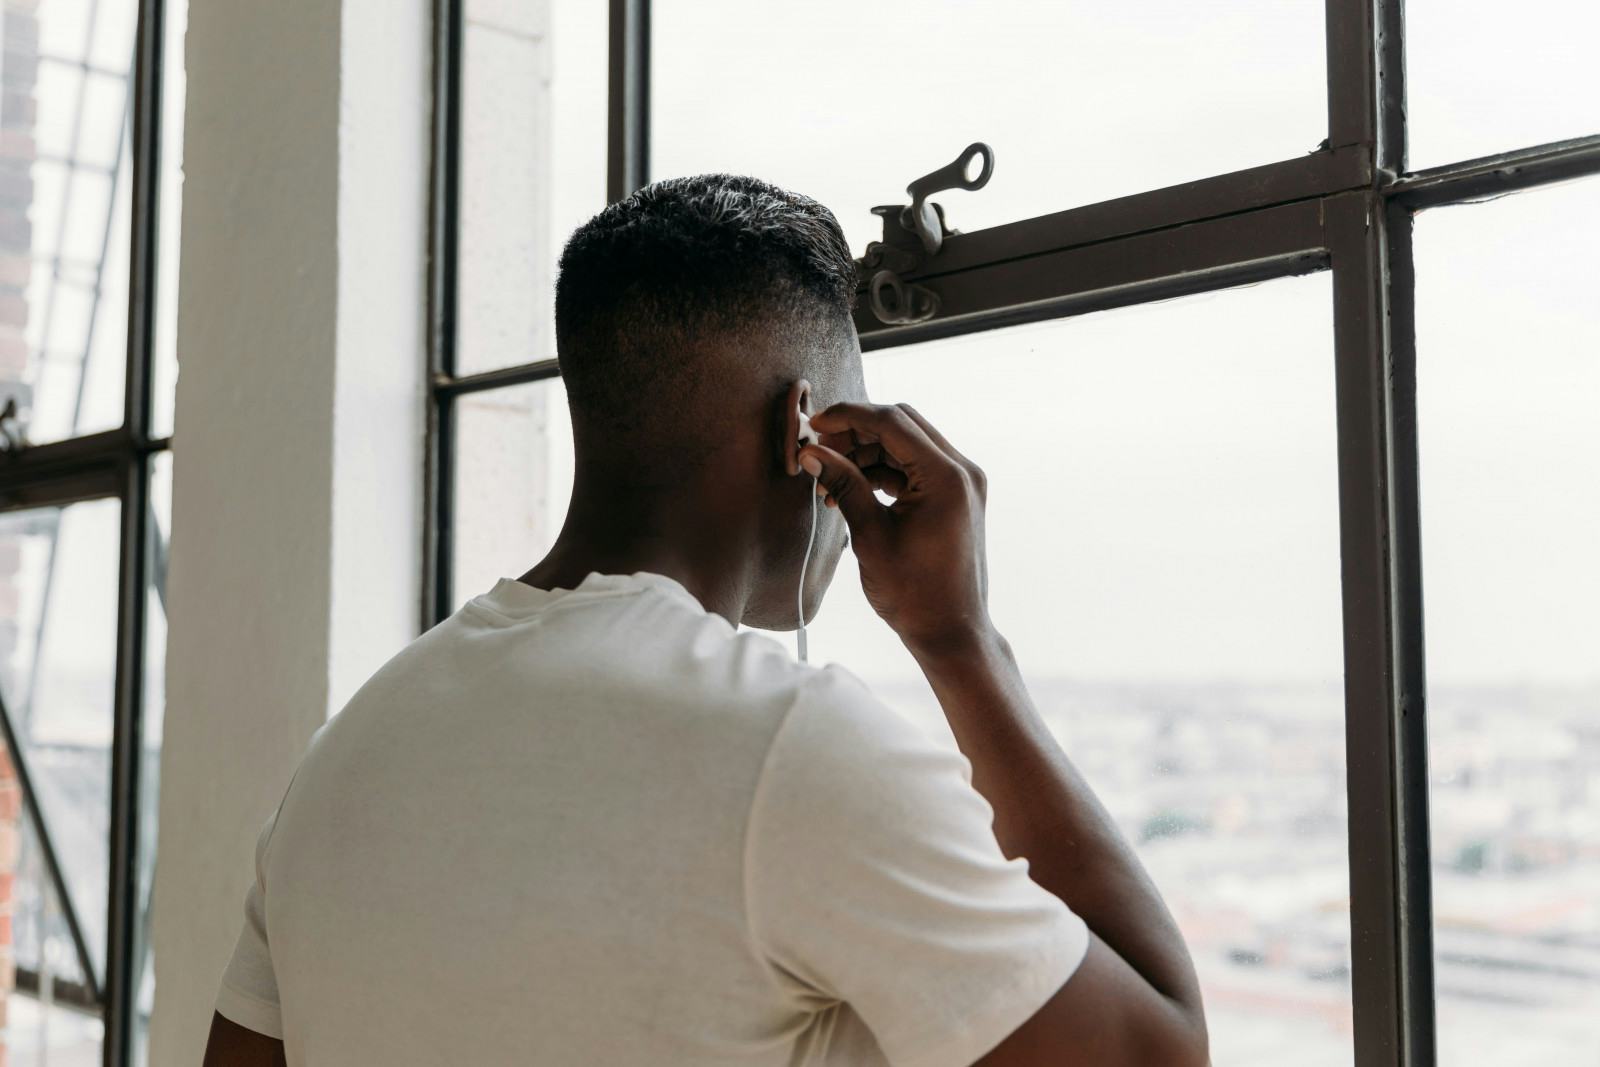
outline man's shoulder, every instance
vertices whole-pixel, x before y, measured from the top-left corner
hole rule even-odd
[[[831,662],[825,666],[808,668],[795,686],[792,702],[774,742],[776,756],[787,765],[805,767],[807,775],[852,777],[859,775],[877,776],[890,763],[944,752],[945,747],[923,728],[880,699],[863,680],[845,666]]]

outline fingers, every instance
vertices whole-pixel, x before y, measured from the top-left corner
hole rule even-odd
[[[854,441],[863,446],[875,443],[900,467],[919,465],[931,468],[946,466],[953,462],[945,451],[933,442],[921,426],[899,407],[850,403],[837,403],[811,417],[812,425],[821,435],[851,433]],[[871,458],[881,461],[881,456]]]
[[[859,542],[870,536],[879,524],[886,520],[887,511],[873,494],[873,483],[852,461],[833,449],[821,445],[807,444],[800,453],[802,467],[817,478],[819,486],[827,491],[829,502],[841,511],[854,539]]]
[[[919,412],[909,404],[901,403],[896,405],[928,435],[929,439],[970,472],[977,470],[977,465],[962,454]]]
[[[874,490],[881,490],[896,498],[903,496],[909,481],[903,472],[886,464],[877,464],[861,468],[863,475]]]

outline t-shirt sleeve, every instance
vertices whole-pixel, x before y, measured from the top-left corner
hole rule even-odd
[[[1030,878],[1026,859],[1006,859],[993,833],[993,809],[971,785],[971,765],[956,749],[940,744],[876,700],[857,678],[831,665],[812,675],[775,737],[752,804],[746,855],[747,908],[752,938],[776,980],[801,1004],[848,1003],[867,1025],[892,1064],[913,1067],[965,1067],[992,1049],[1043,1006],[1078,968],[1088,948],[1088,931],[1082,920]]]
[[[270,954],[266,923],[266,855],[277,816],[276,812],[267,821],[258,838],[255,853],[255,876],[245,895],[243,924],[234,952],[224,973],[215,1006],[217,1012],[240,1026],[269,1037],[281,1039],[283,1035],[277,982]]]

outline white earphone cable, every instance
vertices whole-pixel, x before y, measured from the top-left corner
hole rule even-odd
[[[797,595],[797,609],[799,624],[797,634],[798,656],[800,662],[804,663],[808,662],[808,652],[804,602],[806,573],[816,534],[817,516],[817,502],[816,483],[814,482],[811,498],[810,517],[810,531],[800,572],[799,589]]]

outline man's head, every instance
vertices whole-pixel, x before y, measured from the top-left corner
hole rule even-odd
[[[607,208],[573,233],[564,250],[556,290],[557,346],[574,425],[579,492],[627,494],[632,511],[699,515],[729,531],[751,558],[728,562],[755,575],[744,622],[771,629],[793,628],[799,568],[807,532],[811,483],[796,466],[796,405],[812,413],[837,401],[866,399],[853,320],[856,269],[835,216],[819,203],[752,178],[717,174],[660,181]],[[817,540],[806,582],[807,614],[820,603],[846,539],[837,511],[819,508]]]

